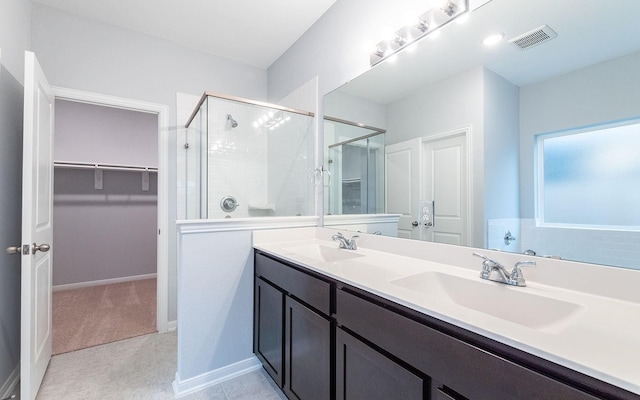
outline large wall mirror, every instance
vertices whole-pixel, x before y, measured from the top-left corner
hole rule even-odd
[[[640,56],[640,0],[538,0],[534,1],[492,0],[472,11],[467,22],[447,24],[437,39],[422,38],[414,52],[402,51],[394,62],[385,61],[324,97],[324,115],[384,130],[384,141],[371,148],[362,142],[348,152],[363,162],[379,154],[384,172],[377,171],[375,186],[378,191],[373,211],[401,215],[397,233],[400,237],[479,247],[640,269]],[[330,164],[330,147],[340,140],[332,127],[325,139],[325,166]],[[340,213],[339,198],[333,198],[333,209],[325,192],[325,213]],[[490,47],[483,44],[484,37],[497,33],[504,35],[502,42]],[[343,150],[341,164],[347,165]]]

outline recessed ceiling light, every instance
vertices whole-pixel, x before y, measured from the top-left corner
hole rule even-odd
[[[493,34],[487,37],[483,40],[483,44],[486,46],[491,46],[496,44],[500,42],[504,37],[504,33],[499,33],[497,34]]]

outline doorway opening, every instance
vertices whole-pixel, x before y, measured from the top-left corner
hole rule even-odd
[[[54,260],[52,277],[53,291],[53,355],[158,331],[167,331],[167,277],[166,238],[160,234],[166,231],[166,158],[161,149],[165,148],[166,107],[152,104],[64,89],[55,89],[54,175]]]

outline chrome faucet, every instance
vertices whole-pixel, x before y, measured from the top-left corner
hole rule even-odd
[[[343,236],[341,232],[337,232],[339,233],[333,235],[332,238],[333,241],[339,241],[339,248],[347,249],[352,250],[357,250],[356,240],[355,239],[360,237],[357,235],[355,235],[350,238],[352,239],[348,239]]]
[[[516,263],[512,271],[510,272],[503,266],[499,263],[486,257],[486,256],[474,252],[473,255],[482,258],[483,260],[482,264],[483,268],[480,274],[480,278],[519,287],[527,286],[520,266],[534,266],[536,265],[535,261],[521,261]]]

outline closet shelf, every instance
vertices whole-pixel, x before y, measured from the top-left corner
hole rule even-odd
[[[129,165],[91,163],[60,161],[54,161],[54,167],[72,169],[94,169],[94,189],[99,190],[103,190],[103,170],[109,170],[122,171],[141,172],[142,177],[141,186],[142,191],[150,191],[150,179],[149,177],[150,173],[157,173],[158,168],[156,167]]]
[[[158,172],[158,167],[142,166],[132,165],[112,164],[92,163],[78,162],[58,161],[54,161],[54,167],[62,168],[79,169],[93,169],[110,170],[125,171],[148,172]]]

